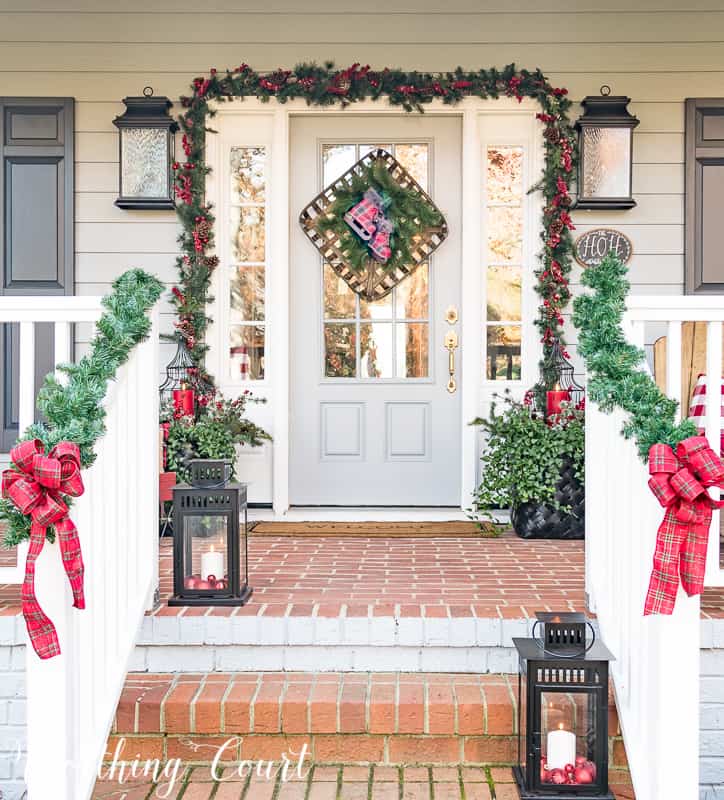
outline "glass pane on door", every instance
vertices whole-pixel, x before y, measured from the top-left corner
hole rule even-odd
[[[484,374],[487,381],[520,381],[522,372],[523,266],[524,216],[524,147],[495,145],[485,149],[486,169],[484,177],[486,202],[484,207],[486,239],[483,244],[485,285],[486,292],[484,341],[485,363]]]
[[[426,263],[421,265],[384,298],[370,303],[356,295],[328,264],[321,264],[321,304],[323,311],[323,374],[324,378],[369,381],[430,379],[429,351],[430,321],[430,266]],[[368,152],[382,148],[392,153],[424,189],[428,187],[430,171],[430,148],[428,143],[402,143],[386,144],[341,142],[322,144],[322,188],[330,184]]]

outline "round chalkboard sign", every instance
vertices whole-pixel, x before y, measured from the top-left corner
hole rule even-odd
[[[632,243],[626,235],[613,229],[600,228],[583,233],[574,243],[574,254],[576,261],[584,267],[599,265],[604,257],[610,253],[614,254],[625,264],[630,260],[632,253]]]

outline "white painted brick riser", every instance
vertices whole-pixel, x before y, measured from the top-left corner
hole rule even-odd
[[[137,644],[141,646],[237,645],[254,646],[299,646],[332,647],[346,646],[397,647],[463,647],[508,648],[513,646],[512,638],[530,635],[532,624],[528,619],[447,618],[363,617],[341,618],[309,617],[288,617],[152,616],[144,618]]]
[[[25,767],[26,739],[26,693],[25,670],[25,646],[18,644],[0,645],[0,797],[4,800],[19,800],[24,796],[25,788],[23,779]],[[15,640],[15,636],[7,636],[10,641]]]
[[[512,673],[517,671],[517,654],[511,647],[457,647],[429,645],[422,647],[387,646],[261,645],[232,645],[186,644],[182,645],[143,645],[136,648],[131,667],[131,672],[255,672],[266,671],[379,672],[400,671],[405,672]]]
[[[700,664],[701,682],[700,707],[700,800],[724,800],[724,625],[719,624],[708,630],[702,629],[704,643],[709,647],[701,650]]]

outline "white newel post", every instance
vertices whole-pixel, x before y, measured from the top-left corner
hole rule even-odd
[[[78,702],[77,684],[73,677],[77,670],[73,615],[81,613],[72,608],[72,595],[63,567],[58,545],[47,543],[36,565],[36,596],[42,608],[55,625],[61,646],[61,655],[44,661],[39,659],[29,644],[26,649],[27,691],[27,726],[29,734],[26,780],[29,800],[41,800],[52,797],[56,800],[78,800],[76,791],[79,754],[75,750],[76,737],[70,734],[76,727],[73,714]]]
[[[650,730],[655,744],[656,764],[658,768],[652,771],[654,784],[649,800],[696,800],[699,796],[699,712],[700,605],[699,597],[690,598],[680,589],[677,597],[675,611],[670,617],[664,616],[649,617],[646,622],[653,630],[652,640],[659,646],[652,654],[655,667],[651,671],[652,688],[655,693],[656,718],[650,719]],[[672,770],[664,765],[674,765]]]
[[[61,647],[61,655],[44,661],[38,658],[28,641],[26,650],[27,704],[27,730],[32,733],[32,744],[29,748],[26,777],[29,798],[55,797],[59,800],[72,800],[75,796],[77,760],[73,736],[58,736],[58,732],[72,731],[75,724],[72,715],[77,698],[77,686],[72,676],[76,656],[72,596],[58,544],[46,542],[42,552],[36,563],[35,590],[38,603],[55,625]],[[20,409],[19,430],[24,431],[34,418],[34,323],[21,323],[20,358]],[[54,325],[54,366],[71,359],[70,323],[60,322]]]

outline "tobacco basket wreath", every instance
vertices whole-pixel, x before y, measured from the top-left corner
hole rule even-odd
[[[448,235],[448,227],[443,215],[429,196],[402,165],[388,151],[377,149],[367,154],[315,197],[302,211],[299,218],[302,229],[325,261],[355,292],[368,301],[379,300],[389,294],[395,286],[427,261]],[[386,210],[383,224],[389,224],[387,258],[381,261],[372,256],[367,244],[346,221],[350,211],[361,203],[370,189],[378,199],[383,198]]]

